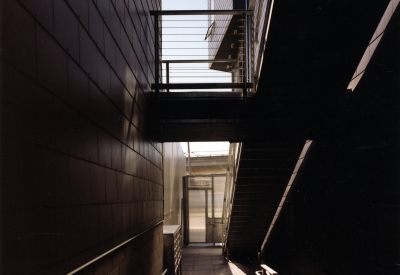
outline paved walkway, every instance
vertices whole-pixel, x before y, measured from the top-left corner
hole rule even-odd
[[[259,264],[256,262],[238,262],[233,260],[229,262],[227,262],[222,254],[222,249],[220,245],[215,247],[211,244],[192,244],[183,248],[182,263],[182,267],[183,275],[247,275],[249,274],[254,275],[256,270],[260,270]]]

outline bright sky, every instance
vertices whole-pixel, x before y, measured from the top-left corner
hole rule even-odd
[[[229,150],[229,142],[191,142],[190,145],[191,157],[201,156],[220,155],[227,155]],[[169,0],[162,0],[162,10],[208,10],[208,0],[187,0],[183,1]],[[186,156],[188,155],[188,151],[187,142],[181,142],[182,149]]]
[[[187,0],[183,1],[171,0],[162,0],[162,9],[165,10],[207,10],[208,8],[208,1],[206,0]]]
[[[229,142],[190,142],[190,147],[191,157],[204,156],[206,156],[227,155],[229,150]],[[185,156],[188,156],[188,151],[187,142],[181,142],[181,145]]]
[[[163,60],[205,60],[210,59],[209,52],[209,41],[205,39],[208,30],[211,23],[207,15],[179,15],[175,16],[162,16],[162,50]],[[210,81],[216,83],[229,83],[233,80],[230,73],[213,70],[209,70],[210,63],[176,63],[172,62],[169,66],[169,83],[209,83]],[[208,0],[196,1],[192,0],[176,2],[176,1],[167,0],[163,2],[163,10],[208,10]],[[166,64],[163,64],[163,82],[166,83]],[[189,92],[193,90],[170,90],[170,92]],[[217,89],[221,91],[231,92],[231,89]],[[196,91],[202,91],[197,88]],[[208,89],[207,91],[216,91]]]

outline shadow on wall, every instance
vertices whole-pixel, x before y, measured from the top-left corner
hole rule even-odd
[[[147,139],[144,116],[146,101],[145,93],[149,91],[149,83],[153,82],[154,61],[152,50],[154,46],[152,39],[153,26],[148,10],[158,8],[160,3],[152,1],[78,1],[26,1],[6,0],[1,2],[2,45],[1,50],[1,233],[1,274],[65,274],[163,220],[162,144]],[[120,274],[128,274],[126,267],[131,259],[140,259],[141,274],[159,274],[162,270],[162,238],[162,226],[158,226],[153,233],[146,233],[138,239],[98,263]]]

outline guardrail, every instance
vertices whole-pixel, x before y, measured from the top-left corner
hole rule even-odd
[[[155,55],[155,63],[154,82],[151,86],[156,93],[176,90],[197,91],[201,90],[226,91],[243,91],[243,98],[247,100],[247,91],[254,87],[250,80],[252,75],[252,67],[248,62],[253,59],[249,57],[251,51],[248,46],[251,36],[246,30],[250,29],[252,11],[248,10],[167,10],[165,11],[151,11],[150,14],[154,17],[155,33],[154,45]],[[209,24],[209,15],[216,15],[213,22]]]
[[[72,271],[71,271],[66,275],[71,275],[76,274],[83,269],[88,266],[94,263],[108,255],[119,248],[127,244],[137,238],[148,232],[153,229],[157,226],[163,223],[163,221],[161,221],[140,233],[135,236],[128,239],[118,245],[98,256],[77,268]]]
[[[228,244],[227,244],[229,228],[231,212],[232,210],[232,206],[236,184],[237,172],[239,164],[241,152],[241,148],[242,144],[240,143],[232,143],[230,145],[228,157],[228,166],[226,179],[224,200],[222,222],[223,220],[222,244],[223,248],[223,252],[229,260],[229,255]]]
[[[254,66],[254,85],[255,89],[257,89],[263,61],[263,57],[266,46],[267,39],[269,27],[273,6],[274,0],[253,0],[253,7],[254,11],[253,22],[252,26],[255,26],[252,30],[252,55],[253,59],[252,63]]]

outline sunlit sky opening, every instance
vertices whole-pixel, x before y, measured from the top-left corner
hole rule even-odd
[[[211,63],[197,62],[193,60],[208,60],[211,59],[209,51],[209,40],[205,38],[211,22],[211,18],[206,15],[164,15],[162,18],[162,61],[173,61],[169,63],[169,83],[210,83],[210,81],[214,83],[231,83],[232,79],[231,73],[210,69]],[[192,0],[181,2],[168,0],[163,2],[163,10],[208,10],[208,0],[196,1]],[[167,63],[162,63],[162,79],[163,83],[167,83]],[[220,88],[218,89],[208,89],[206,90],[196,89],[196,91],[212,91],[229,92],[232,90]],[[170,92],[191,92],[194,90],[174,89],[170,89]],[[194,61],[189,63],[176,63],[175,60],[192,60]]]
[[[207,10],[208,8],[208,4],[207,0],[187,0],[183,1],[169,0],[162,0],[162,10]]]
[[[229,150],[229,142],[191,142],[190,145],[191,157],[206,156],[216,156],[227,155]],[[162,10],[204,10],[208,9],[208,4],[207,0],[188,0],[184,1],[168,0],[162,0]],[[185,156],[188,156],[188,146],[187,142],[180,142]],[[187,78],[185,82],[191,82]]]
[[[190,156],[192,157],[196,157],[215,156],[228,155],[229,149],[229,142],[190,142]],[[188,156],[188,146],[187,142],[181,142],[181,145],[185,156]]]

